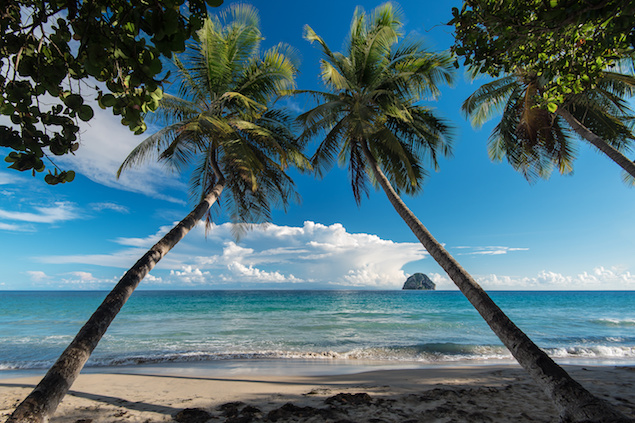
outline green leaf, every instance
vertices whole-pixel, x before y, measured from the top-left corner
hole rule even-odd
[[[88,121],[93,118],[94,114],[94,112],[92,108],[88,105],[82,105],[79,109],[77,114],[79,118],[83,121]]]
[[[83,103],[83,99],[81,95],[75,94],[70,94],[63,98],[63,101],[66,106],[73,110],[75,110],[79,108]]]
[[[114,106],[116,102],[116,99],[114,95],[110,94],[106,94],[99,98],[99,104],[105,108]]]

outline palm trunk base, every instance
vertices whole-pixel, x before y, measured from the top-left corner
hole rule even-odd
[[[362,142],[361,147],[375,177],[383,189],[394,208],[435,261],[441,266],[455,284],[483,318],[519,363],[553,402],[560,416],[561,422],[574,423],[633,423],[634,420],[624,415],[610,404],[596,397],[574,380],[509,319],[470,275],[442,246],[404,203],[396,192],[372,155],[366,143]]]
[[[110,325],[141,281],[148,273],[198,222],[221,194],[225,184],[225,179],[219,176],[219,181],[201,202],[180,222],[158,242],[126,273],[80,330],[74,339],[37,386],[22,403],[18,405],[6,423],[46,423],[55,411]]]

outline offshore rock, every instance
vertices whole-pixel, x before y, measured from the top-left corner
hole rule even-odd
[[[415,273],[408,278],[404,284],[402,289],[407,290],[435,290],[436,286],[434,282],[426,275],[421,273]]]

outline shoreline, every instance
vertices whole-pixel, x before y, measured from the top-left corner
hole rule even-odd
[[[347,373],[295,375],[287,365],[288,373],[259,371],[239,366],[224,368],[225,375],[205,373],[205,368],[194,363],[169,363],[173,366],[133,366],[104,372],[105,368],[92,368],[81,374],[50,423],[73,422],[171,422],[184,409],[200,409],[209,414],[214,422],[266,422],[271,421],[334,422],[339,421],[364,422],[374,418],[384,422],[436,422],[459,421],[482,422],[554,422],[558,419],[552,404],[518,365],[464,363],[438,366],[371,369],[356,372],[347,367]],[[619,366],[563,365],[568,372],[594,394],[611,402],[628,415],[635,416],[635,366]],[[5,418],[36,384],[41,376],[0,380],[0,417]],[[336,370],[334,366],[325,365],[321,370]]]
[[[149,374],[183,376],[193,375],[215,377],[250,374],[269,376],[333,376],[382,370],[423,369],[476,367],[510,367],[518,366],[517,361],[510,357],[473,359],[441,360],[435,361],[411,360],[361,359],[316,357],[244,358],[234,358],[211,360],[196,360],[142,361],[135,363],[115,365],[85,365],[81,374]],[[565,367],[596,367],[600,368],[617,367],[635,367],[635,358],[604,358],[600,359],[592,357],[564,358],[551,356],[559,365]],[[34,377],[43,377],[51,366],[46,367],[13,369],[0,369],[0,380]]]

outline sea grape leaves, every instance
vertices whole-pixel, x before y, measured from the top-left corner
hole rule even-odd
[[[549,110],[555,110],[567,95],[592,88],[601,71],[617,66],[624,58],[632,61],[635,44],[635,0],[593,0],[584,2],[571,0],[530,1],[466,0],[461,10],[452,8],[453,19],[448,23],[455,28],[455,42],[451,51],[463,58],[464,64],[477,73],[484,73],[496,77],[519,68],[545,77],[550,83],[542,93],[542,101]]]
[[[13,150],[5,158],[11,168],[21,171],[42,172],[50,162],[55,167],[45,178],[46,183],[53,184],[73,181],[74,171],[59,171],[51,157],[72,153],[79,147],[78,121],[90,121],[94,116],[94,110],[85,100],[96,97],[100,108],[111,108],[114,114],[121,116],[121,122],[137,135],[145,130],[144,113],[155,110],[162,95],[162,72],[161,57],[170,58],[173,52],[183,51],[187,40],[201,27],[209,6],[216,7],[222,4],[222,0],[168,0],[158,2],[144,0],[5,0],[0,16],[0,113],[12,123],[0,125],[0,146]],[[96,80],[105,84],[109,92],[104,93],[89,85]]]

